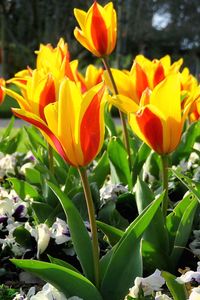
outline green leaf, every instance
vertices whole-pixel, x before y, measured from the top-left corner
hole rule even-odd
[[[193,181],[189,178],[176,170],[171,169],[175,176],[187,187],[190,191],[191,192],[196,196],[199,202],[200,202],[200,192],[198,186],[199,188],[199,184],[198,183]]]
[[[104,113],[105,123],[107,129],[110,136],[116,136],[118,135],[116,129],[115,124],[111,116],[111,114],[109,110],[109,107],[107,106]]]
[[[33,201],[31,205],[32,208],[35,214],[36,219],[37,223],[44,223],[52,213],[53,212],[55,208],[54,208],[46,203],[42,202]]]
[[[100,294],[94,285],[86,278],[79,273],[64,267],[51,263],[43,262],[32,260],[22,260],[12,259],[11,261],[18,267],[30,272],[35,275],[48,282],[54,286],[59,290],[64,293],[66,297],[77,296],[84,299],[91,300],[103,300]]]
[[[150,243],[158,250],[163,253],[167,254],[169,250],[168,232],[165,226],[165,221],[164,219],[160,208],[158,208],[158,209],[152,220],[151,224],[149,225],[144,234],[143,239],[149,243]],[[135,189],[136,189],[136,201],[138,208],[139,214],[152,202],[154,198],[154,194],[152,192],[149,188],[148,185],[139,178],[138,178]],[[147,249],[143,249],[147,254]],[[155,260],[154,265],[156,268],[156,262]]]
[[[197,199],[193,199],[189,205],[188,205],[186,210],[184,212],[180,221],[178,229],[176,232],[175,240],[174,242],[174,246],[171,255],[171,260],[172,262],[175,267],[187,243],[191,233],[194,216],[198,205],[198,203]]]
[[[110,171],[109,161],[108,159],[108,155],[106,151],[105,151],[101,157],[98,161],[97,165],[96,165],[91,174],[89,177],[89,181],[92,182],[96,182],[99,188],[102,187],[103,184]]]
[[[70,232],[74,247],[76,253],[79,259],[80,263],[87,278],[88,278],[92,281],[94,281],[94,271],[92,249],[92,245],[90,237],[88,232],[80,215],[78,211],[70,199],[55,185],[49,182],[49,186],[58,198],[62,206],[67,218],[67,222],[69,226]]]
[[[132,187],[132,180],[127,157],[127,153],[122,143],[119,138],[113,137],[110,141],[108,145],[108,155],[110,162],[111,171],[111,175],[117,183],[123,183],[124,185],[128,185],[130,190]]]
[[[48,257],[51,263],[53,263],[57,265],[59,265],[74,271],[78,273],[80,273],[75,267],[65,261],[62,260],[51,256],[49,254]]]
[[[189,127],[184,133],[182,137],[181,142],[176,150],[176,151],[173,152],[172,157],[172,163],[173,165],[177,165],[180,161],[183,158],[187,160],[193,149],[194,144],[200,136],[200,123],[198,122],[193,122]]]
[[[112,246],[113,246],[119,241],[122,236],[124,232],[123,231],[116,228],[112,226],[102,222],[98,221],[97,222],[98,229],[99,227],[104,233],[107,237],[111,245]]]
[[[26,180],[31,184],[41,185],[42,180],[41,177],[41,173],[37,170],[34,168],[35,169],[31,168],[26,168],[25,173]]]
[[[28,197],[31,198],[35,199],[39,198],[39,194],[36,188],[31,185],[27,182],[22,180],[20,180],[16,178],[9,178],[8,181],[12,183],[13,187],[13,188],[21,199],[24,200]]]
[[[101,285],[101,291],[103,296],[105,300],[119,300],[123,299],[128,294],[128,290],[132,285],[136,276],[141,276],[142,272],[142,263],[141,258],[140,243],[141,237],[144,232],[150,223],[152,219],[160,205],[163,199],[163,193],[159,198],[152,202],[130,225],[126,230],[119,242],[116,245],[115,251],[113,253],[110,259],[103,278]]]
[[[12,130],[14,126],[15,118],[16,117],[12,116],[8,125],[6,129],[3,133],[1,140],[3,140],[10,136]]]
[[[14,238],[15,236],[15,241],[23,247],[26,248],[30,248],[28,249],[32,248],[32,238],[28,230],[27,230],[22,226],[17,227],[14,231],[13,234]]]
[[[191,193],[190,193],[181,200],[176,206],[173,210],[166,218],[166,224],[168,232],[169,239],[170,253],[171,253],[174,247],[174,243],[177,232],[181,222],[181,220],[184,214],[188,207],[195,198],[195,196]]]
[[[46,149],[47,148],[47,144],[44,140],[39,133],[39,132],[35,127],[31,126],[25,126],[25,129],[29,139],[34,149],[37,149],[39,145]]]
[[[142,168],[151,151],[151,150],[144,142],[140,147],[137,154],[135,158],[135,160],[133,164],[133,170],[132,175],[133,179],[132,180],[134,185],[137,179],[138,175],[139,175]]]
[[[164,270],[161,274],[164,279],[165,279],[166,283],[167,286],[172,295],[174,300],[187,300],[188,298],[187,292],[184,284],[181,284],[176,281],[176,276],[173,275],[167,272],[164,272]]]

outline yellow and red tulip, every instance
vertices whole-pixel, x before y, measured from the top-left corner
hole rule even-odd
[[[142,55],[137,55],[135,59],[132,67],[130,71],[123,71],[112,69],[112,73],[114,77],[117,87],[119,94],[126,97],[131,98],[135,103],[139,105],[142,94],[146,88],[153,90],[156,86],[158,84],[163,80],[170,74],[174,74],[178,73],[180,67],[183,61],[181,59],[171,64],[171,60],[169,55],[165,56],[159,60],[158,59],[154,59],[151,61]],[[113,92],[112,85],[108,76],[107,72],[105,72],[104,75],[107,84],[109,88]]]
[[[6,84],[4,78],[0,78],[0,105],[3,101],[5,96],[5,92],[3,88],[3,86],[4,88]]]
[[[147,144],[155,151],[161,155],[170,153],[176,149],[180,141],[184,123],[190,108],[191,102],[186,106],[182,112],[181,107],[181,85],[180,74],[174,74],[168,76],[153,89],[152,93],[144,92],[142,96],[143,100],[140,107],[136,113],[129,114],[129,123],[133,131]]]
[[[116,44],[117,30],[117,21],[116,12],[113,7],[113,3],[111,1],[103,7],[95,1],[92,5],[87,12],[79,9],[75,9],[74,12],[76,18],[79,24],[80,28],[76,27],[74,31],[74,34],[76,38],[82,45],[96,56],[99,57],[103,57],[111,54],[114,49]]]
[[[87,165],[94,159],[101,149],[104,139],[104,119],[105,87],[103,83],[101,83],[91,89],[83,95],[76,83],[73,82],[66,78],[64,78],[59,86],[58,97],[57,101],[48,105],[44,109],[44,118],[36,114],[24,109],[13,109],[15,115],[39,128],[43,133],[46,139],[61,156],[71,165],[78,167]]]
[[[45,77],[41,77],[41,72],[37,70],[34,70],[31,75],[26,77],[26,84],[21,84],[25,86],[23,86],[22,91],[22,95],[21,95],[14,91],[10,89],[5,89],[6,93],[17,101],[21,109],[25,110],[36,115],[44,121],[45,121],[44,109],[48,104],[56,101],[56,90],[58,89],[53,78],[51,74],[46,75]]]
[[[98,68],[93,65],[89,65],[86,70],[85,75],[84,77],[80,72],[77,72],[77,77],[81,84],[81,88],[83,93],[87,91],[94,86],[101,82],[102,82],[103,78],[102,77],[103,73],[103,69],[102,68]]]

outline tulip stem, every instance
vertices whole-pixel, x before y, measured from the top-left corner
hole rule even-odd
[[[54,174],[54,161],[53,150],[52,146],[48,143],[48,157],[49,165],[49,169],[52,174]]]
[[[129,164],[130,170],[132,170],[131,156],[130,151],[130,146],[128,133],[126,121],[125,114],[121,111],[119,109],[119,113],[122,126],[124,141],[125,147],[127,151]],[[114,91],[115,95],[119,94],[118,93],[118,90],[112,73],[109,65],[107,57],[103,57],[102,60],[106,70],[107,70],[108,74],[112,84]]]
[[[94,273],[96,286],[99,287],[99,248],[97,230],[95,215],[95,211],[92,196],[88,179],[87,175],[86,170],[85,168],[78,168],[85,196],[85,200],[86,200],[88,214],[90,223],[92,239],[93,256],[94,266]]]
[[[164,217],[166,217],[167,213],[168,205],[168,155],[161,155],[162,167],[162,178],[163,182],[162,184],[163,188],[163,192],[165,189],[165,193],[164,198],[162,204],[162,212]]]

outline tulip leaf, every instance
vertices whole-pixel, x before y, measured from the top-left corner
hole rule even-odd
[[[102,187],[103,184],[110,171],[109,161],[108,159],[108,155],[106,151],[105,151],[99,160],[97,164],[93,170],[90,176],[89,177],[89,181],[92,182],[96,182],[99,188]]]
[[[200,136],[200,123],[198,122],[193,122],[189,127],[184,133],[182,137],[181,142],[176,150],[176,151],[173,152],[172,157],[172,164],[177,165],[180,160],[184,158],[185,159],[187,160],[193,149],[194,144],[196,141]]]
[[[189,191],[193,193],[197,198],[200,203],[200,196],[199,187],[200,187],[199,183],[196,182],[192,180],[186,176],[176,170],[171,169],[175,176],[189,189]]]
[[[31,142],[33,149],[37,149],[39,144],[41,146],[44,148],[47,148],[47,145],[37,129],[33,126],[26,126],[24,127],[28,136],[30,142]]]
[[[107,237],[111,245],[112,246],[113,246],[119,241],[122,236],[124,232],[122,230],[118,229],[117,228],[102,222],[98,221],[97,222],[98,229],[99,227],[104,233]]]
[[[180,221],[178,229],[177,229],[175,238],[174,245],[171,255],[171,262],[172,260],[174,266],[176,265],[183,251],[183,250],[187,243],[191,233],[194,216],[198,205],[198,203],[197,199],[193,199],[189,205],[188,205],[186,210],[184,212]]]
[[[108,145],[108,155],[110,163],[111,173],[112,180],[116,183],[123,183],[124,185],[128,185],[130,190],[132,187],[132,180],[127,157],[127,153],[122,143],[119,138],[113,137],[110,141]]]
[[[70,199],[55,185],[49,182],[48,184],[49,186],[58,198],[62,206],[67,218],[67,222],[69,226],[70,232],[72,239],[75,251],[79,259],[80,263],[87,278],[93,281],[94,279],[93,254],[92,256],[92,245],[91,240],[89,234],[79,213],[77,209]]]
[[[24,260],[12,259],[11,261],[17,266],[37,276],[55,286],[59,291],[63,292],[66,297],[76,296],[84,299],[91,300],[103,300],[100,294],[94,285],[86,278],[79,273],[72,270],[53,263],[50,263],[33,260]]]
[[[159,207],[163,199],[164,194],[163,194],[150,204],[130,225],[126,230],[121,238],[118,243],[114,246],[115,248],[110,259],[108,260],[108,264],[107,268],[104,266],[105,273],[104,274],[101,285],[101,290],[104,300],[119,300],[124,299],[133,283],[135,278],[142,275],[142,269],[141,252],[140,245],[141,237],[144,232],[150,223],[152,219]]]
[[[16,178],[8,178],[9,182],[11,182],[13,186],[13,188],[21,199],[24,200],[28,197],[31,198],[36,199],[40,198],[39,194],[37,190],[37,189],[27,182],[22,180],[20,180]]]
[[[156,250],[161,252],[167,254],[169,249],[168,234],[168,233],[165,226],[165,221],[164,219],[160,208],[158,208],[158,209],[152,220],[151,224],[149,225],[144,234],[143,239],[154,246]],[[144,182],[139,178],[138,178],[135,189],[136,189],[136,201],[138,208],[139,214],[153,201],[154,197],[154,195],[146,183]],[[145,250],[145,252],[149,258],[152,261],[151,254],[147,254],[147,250]],[[154,261],[154,266],[156,269],[156,261]]]
[[[151,150],[144,142],[140,147],[135,157],[135,159],[133,165],[133,170],[132,175],[133,179],[132,180],[134,185],[137,179],[138,174],[139,175],[142,168],[142,167],[146,161],[151,151]]]
[[[174,246],[174,242],[176,237],[176,234],[180,225],[181,221],[182,218],[184,214],[188,207],[191,203],[195,197],[192,193],[190,193],[181,200],[176,206],[173,210],[166,218],[166,224],[168,232],[169,238],[170,254],[172,251]]]
[[[80,273],[75,267],[65,261],[62,260],[51,256],[49,254],[48,257],[51,263],[53,263],[57,265],[59,265],[74,271],[78,273]]]
[[[12,128],[13,129],[15,121],[15,117],[13,116],[12,116],[9,123],[7,127],[3,133],[1,139],[1,141],[5,139],[10,136],[11,132]]]
[[[180,284],[180,283],[176,281],[176,277],[173,275],[167,272],[163,271],[161,274],[164,279],[165,279],[166,283],[167,286],[172,295],[174,300],[187,300],[188,298],[187,291],[184,284]]]

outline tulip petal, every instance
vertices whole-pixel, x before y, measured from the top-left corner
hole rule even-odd
[[[82,108],[82,97],[81,92],[77,85],[73,82],[66,78],[62,82],[60,87],[58,105],[58,136],[62,143],[66,153],[69,158],[73,163],[73,165],[78,166],[82,165],[83,161],[83,155],[80,144],[79,139],[80,120],[81,118],[80,116]]]
[[[74,11],[75,18],[76,18],[81,29],[82,30],[84,29],[85,25],[86,16],[86,12],[82,10],[75,8]]]
[[[161,62],[159,62],[154,74],[153,85],[154,87],[159,84],[163,79],[164,81],[165,75],[163,65],[162,66]]]
[[[89,25],[91,21],[90,29],[91,31],[91,38],[95,49],[99,52],[100,56],[102,56],[106,54],[107,53],[108,41],[107,29],[106,26],[105,21],[101,12],[102,8],[99,4],[95,1],[92,7],[91,14],[88,12],[87,21]]]
[[[113,97],[109,96],[108,99],[109,103],[110,103],[115,106],[121,111],[127,114],[128,113],[130,113],[137,112],[139,108],[138,104],[133,101],[132,99],[123,95],[119,94],[120,95],[111,96]]]
[[[94,49],[94,45],[92,48],[91,46],[88,42],[88,40],[84,35],[82,31],[77,27],[74,30],[74,35],[76,39],[77,39],[79,43],[89,51],[93,53],[94,55],[99,56],[101,55]]]
[[[43,89],[41,92],[39,102],[39,114],[41,118],[45,121],[44,109],[48,104],[56,101],[55,88],[54,81],[51,75],[48,75],[48,76]]]
[[[144,90],[149,86],[148,84],[148,80],[146,75],[141,66],[136,62],[135,67],[136,65],[136,85],[137,95],[140,100],[140,98]]]
[[[7,95],[8,95],[16,100],[21,108],[26,110],[29,111],[30,111],[30,107],[26,100],[20,95],[12,90],[11,89],[3,88],[3,89]]]
[[[91,90],[84,98],[85,102],[90,102],[82,118],[80,126],[80,139],[82,150],[84,154],[84,166],[91,162],[98,153],[103,143],[104,135],[104,125],[103,114],[104,105],[103,96],[105,91],[105,87],[100,84],[98,87],[98,92],[94,94],[94,88],[92,92],[94,95],[91,99]]]
[[[64,160],[70,164],[72,164],[69,160],[65,153],[63,148],[60,142],[56,136],[54,134],[47,126],[44,121],[34,114],[26,111],[22,109],[16,109],[12,108],[13,113],[18,117],[42,130],[43,134],[44,133],[47,140],[55,149],[63,158]]]
[[[158,153],[163,154],[163,125],[161,119],[151,110],[150,106],[146,106],[135,114],[130,114],[129,119],[129,121],[130,125],[135,133],[147,144]]]

